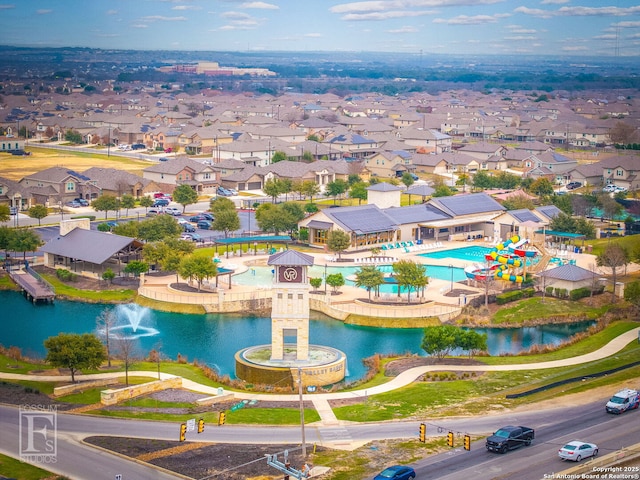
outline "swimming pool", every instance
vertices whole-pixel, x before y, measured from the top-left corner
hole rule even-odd
[[[471,262],[485,262],[485,255],[491,252],[492,248],[474,245],[459,248],[419,254],[420,257],[437,259],[450,258],[468,261]]]
[[[250,267],[249,270],[241,274],[234,275],[232,279],[234,284],[250,286],[258,286],[267,287],[272,285],[273,279],[272,267]],[[453,272],[453,281],[457,282],[465,280],[466,276],[462,268],[450,268],[447,266],[438,266],[426,265],[426,273],[428,277],[450,281]],[[360,267],[348,266],[350,267],[327,267],[327,275],[341,272],[345,279],[347,285],[353,286],[354,282],[346,279],[356,274]],[[309,276],[312,278],[324,278],[324,266],[315,265],[309,268]],[[386,293],[397,293],[397,285],[391,284],[386,284],[381,287],[381,292]],[[394,270],[391,265],[383,265],[376,267],[384,273],[390,273]]]

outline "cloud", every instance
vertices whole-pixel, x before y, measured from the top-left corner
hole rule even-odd
[[[106,11],[106,14],[109,15],[117,15],[118,13],[118,11],[113,9],[111,10]]]
[[[51,9],[38,9],[40,10],[36,10],[36,14],[40,15],[44,15],[52,13],[54,11]]]
[[[175,17],[171,17],[156,15],[152,15],[154,16],[147,16],[142,18],[143,21],[155,22],[156,21],[166,21],[170,22],[177,21],[187,21],[187,18],[182,16]]]
[[[614,40],[619,37],[618,36],[614,34],[606,34],[602,35],[592,37],[595,39],[602,40]]]
[[[537,38],[534,36],[527,36],[522,35],[518,36],[512,36],[504,37],[504,40],[511,41],[529,41],[534,40]]]
[[[171,10],[181,11],[194,10],[200,10],[201,8],[202,7],[187,5],[178,5],[173,7],[172,6]]]
[[[589,50],[589,48],[585,46],[564,46],[566,47],[562,47],[563,52],[564,51],[571,52],[581,51],[585,51]]]
[[[303,35],[303,37],[314,38],[320,38],[324,36],[323,34],[319,33],[307,33]]]
[[[542,18],[551,18],[555,15],[553,12],[547,10],[537,9],[533,9],[526,7],[522,6],[515,9],[514,12],[537,17]]]
[[[623,28],[635,28],[640,27],[640,21],[626,21],[624,22],[619,22],[615,24],[611,25],[614,27]]]
[[[540,2],[542,5],[551,4],[562,4],[569,3],[570,0],[543,0]]]
[[[225,12],[219,15],[223,18],[231,20],[237,20],[241,21],[242,20],[249,19],[252,17],[248,14],[243,12],[229,11],[230,12]]]
[[[627,7],[623,8],[610,6],[606,7],[585,7],[581,6],[569,7],[562,7],[557,10],[550,10],[534,9],[522,6],[515,9],[515,12],[542,18],[550,18],[556,16],[573,16],[577,17],[586,16],[624,16],[640,14],[640,6]]]
[[[413,8],[422,8],[426,7],[433,8],[453,6],[470,6],[495,4],[504,2],[506,0],[373,0],[371,1],[364,1],[347,3],[334,6],[328,10],[332,13],[337,13],[341,14],[371,12],[377,12]]]
[[[500,18],[504,18],[510,16],[510,14],[497,14],[492,16],[488,15],[481,15],[471,16],[461,15],[448,20],[446,19],[438,18],[433,20],[433,23],[453,25],[479,25],[491,23],[496,23]]]
[[[257,2],[246,2],[241,4],[239,8],[248,9],[257,9],[274,10],[278,10],[281,8],[280,7],[276,5],[263,2],[255,1]]]
[[[15,5],[11,4],[0,4],[0,10],[11,9],[16,8]]]
[[[519,25],[507,25],[505,28],[516,34],[530,34],[537,33],[537,29],[524,28],[523,26]]]
[[[398,29],[387,30],[388,33],[396,34],[397,33],[414,33],[419,31],[418,28],[411,26],[404,26]]]
[[[131,27],[134,28],[148,28],[149,26],[145,24],[132,24]]]
[[[396,18],[419,17],[417,16],[433,15],[435,11],[418,11],[414,12],[406,11],[387,11],[385,12],[373,12],[358,14],[355,13],[343,15],[340,19],[347,21],[381,21]]]

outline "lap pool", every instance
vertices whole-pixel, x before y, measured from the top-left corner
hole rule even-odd
[[[491,252],[491,248],[476,245],[444,250],[428,253],[419,254],[419,257],[439,259],[450,258],[472,262],[485,262],[485,255]]]

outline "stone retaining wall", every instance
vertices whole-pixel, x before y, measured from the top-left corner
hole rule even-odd
[[[79,383],[57,387],[55,387],[53,393],[54,397],[64,396],[91,388],[96,387],[108,385],[117,384],[119,379],[102,379],[100,380],[82,381]]]
[[[104,405],[113,405],[132,398],[146,394],[173,388],[182,388],[182,377],[173,377],[167,379],[150,382],[139,385],[131,386],[119,389],[109,389],[101,392],[101,403]]]

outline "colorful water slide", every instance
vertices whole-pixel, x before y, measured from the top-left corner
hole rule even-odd
[[[530,241],[527,239],[520,239],[518,242],[508,245],[508,250],[512,252],[519,257],[524,258],[524,257],[529,258],[533,258],[537,256],[538,252],[534,250],[522,248]]]
[[[481,281],[485,281],[487,279],[487,275],[491,277],[495,275],[495,271],[499,268],[499,265],[494,265],[488,268],[485,266],[477,264],[467,266],[464,270],[467,277],[473,280]]]
[[[499,263],[499,265],[495,272],[495,277],[504,280],[518,283],[522,283],[525,278],[521,275],[513,275],[508,270],[509,267],[517,268],[522,266],[523,262],[517,256],[505,255],[501,253],[513,246],[516,251],[515,245],[522,246],[526,241],[522,242],[517,234],[510,238],[493,248],[490,253],[486,255],[486,260],[493,260]],[[522,250],[522,252],[526,252],[526,250]]]

